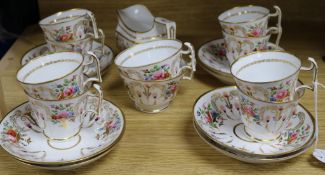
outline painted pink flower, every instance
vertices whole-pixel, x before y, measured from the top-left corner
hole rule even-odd
[[[288,144],[289,144],[297,139],[298,135],[297,133],[294,133],[291,135],[290,136],[288,139]]]
[[[63,34],[59,37],[59,41],[66,41],[70,40],[70,39],[72,36],[71,32],[70,34]]]
[[[71,87],[64,90],[64,96],[67,97],[73,95],[74,90],[73,87]]]
[[[177,87],[176,85],[171,85],[170,88],[171,91],[174,92],[176,91]]]
[[[8,136],[10,141],[14,143],[16,143],[19,139],[20,136],[19,135],[15,130],[11,129],[9,129],[9,131],[8,129],[6,133]]]
[[[156,80],[166,79],[166,78],[170,77],[170,74],[167,72],[162,71],[164,70],[160,70],[156,72],[153,74],[153,79]]]
[[[262,29],[260,28],[256,28],[249,34],[254,37],[259,37],[262,33]]]
[[[275,95],[278,100],[281,100],[289,96],[289,92],[286,90],[280,90],[275,94],[277,95]]]
[[[253,107],[251,106],[245,106],[243,107],[244,113],[245,113],[249,116],[254,116],[254,114]]]

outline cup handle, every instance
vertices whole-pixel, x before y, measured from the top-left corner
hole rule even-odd
[[[278,17],[278,21],[277,22],[276,27],[272,27],[267,30],[267,33],[272,30],[276,29],[277,33],[276,31],[277,35],[276,42],[275,41],[276,46],[279,46],[279,44],[282,34],[282,28],[281,24],[282,20],[282,13],[281,9],[277,6],[273,6],[276,11],[275,13],[269,15],[269,17],[276,17],[276,16]]]
[[[94,15],[91,11],[87,11],[87,14],[90,18],[92,22],[92,25],[94,33],[94,36],[97,40],[99,37],[98,30],[96,20]]]
[[[98,29],[99,35],[98,41],[99,40],[101,44],[101,54],[104,55],[104,49],[105,41],[105,37],[106,37],[102,29]]]
[[[182,78],[184,79],[191,80],[195,71],[196,71],[196,64],[195,51],[193,45],[191,43],[185,42],[184,44],[187,48],[187,50],[181,50],[181,58],[184,54],[188,55],[189,53],[189,56],[191,60],[191,61],[186,64],[186,66],[183,66],[180,71],[180,73],[185,69],[189,69],[190,71],[190,75],[188,76],[186,75]]]
[[[296,92],[300,89],[308,89],[312,91],[314,91],[315,87],[314,87],[317,82],[318,68],[318,66],[316,62],[313,58],[309,57],[308,60],[311,64],[309,67],[301,67],[300,70],[307,71],[313,71],[313,76],[312,85],[301,85],[295,88],[295,92]]]
[[[91,108],[85,111],[82,115],[81,122],[81,126],[84,127],[85,123],[85,119],[88,115],[89,113],[90,117],[89,115],[88,125],[87,123],[86,128],[90,127],[96,120],[98,115],[99,117],[100,115],[100,111],[102,106],[103,98],[103,92],[100,85],[96,84],[93,84],[94,89],[95,88],[98,95],[98,97],[97,95],[98,101],[97,106],[92,106],[91,107]],[[92,96],[88,95],[86,99],[86,105],[87,107],[89,102],[88,99],[90,97],[94,97]],[[94,109],[92,108],[94,107]]]
[[[167,19],[160,17],[156,17],[155,20],[156,23],[163,25],[166,27],[167,34],[167,38],[170,39],[176,39],[176,23],[173,21],[171,21]]]
[[[89,62],[84,64],[83,66],[87,66],[91,64],[95,61],[96,63],[96,73],[97,77],[92,77],[88,78],[86,79],[88,80],[84,81],[83,86],[84,87],[90,82],[96,82],[101,83],[102,81],[102,79],[100,71],[100,62],[97,57],[92,51],[88,51],[87,54],[88,55],[93,59]]]

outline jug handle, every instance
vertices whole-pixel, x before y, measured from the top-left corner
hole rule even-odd
[[[170,39],[176,39],[176,23],[173,21],[171,21],[167,19],[160,17],[156,17],[155,20],[156,23],[163,25],[166,27],[167,34],[167,38]]]

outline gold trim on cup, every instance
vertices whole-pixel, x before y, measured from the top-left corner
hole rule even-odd
[[[182,49],[183,44],[180,40],[174,39],[157,39],[159,40],[154,40],[138,44],[130,47],[119,53],[115,58],[114,62],[118,67],[125,68],[139,68],[153,65],[164,61],[172,57],[173,57],[179,53]],[[158,42],[161,41],[175,41],[181,44],[181,47],[173,54],[172,55],[165,58],[159,61],[152,63],[140,66],[130,67],[126,67],[116,63],[117,58],[124,53],[134,48],[142,46],[142,45],[150,43],[154,42]],[[149,45],[150,47],[149,48],[153,49],[156,47],[154,46],[150,46],[150,44]]]
[[[258,51],[252,52],[243,56],[238,57],[230,66],[230,72],[233,77],[239,80],[244,82],[257,84],[272,83],[282,81],[292,76],[298,72],[299,72],[302,66],[301,63],[300,59],[297,56],[286,51],[276,50],[271,51],[267,50],[268,51]],[[234,75],[233,71],[232,70],[233,65],[241,59],[246,59],[244,58],[255,54],[262,53],[272,53],[270,52],[279,53],[285,53],[290,55],[296,57],[300,64],[296,71],[293,73],[281,79],[277,80],[270,81],[264,82],[253,82],[245,80],[243,80]]]
[[[56,81],[66,77],[70,75],[80,68],[83,64],[84,59],[84,55],[80,53],[71,51],[62,51],[58,52],[52,52],[42,55],[36,57],[32,59],[24,65],[19,69],[18,70],[16,74],[16,76],[19,72],[21,70],[26,67],[30,62],[31,64],[31,61],[34,61],[46,56],[47,56],[59,53],[72,53],[76,54],[81,55],[82,59],[80,63],[75,69],[68,73],[58,78],[52,80],[44,81],[46,82],[32,83],[27,83],[19,80],[17,76],[16,77],[17,81],[23,84],[28,85],[39,85],[48,83]]]
[[[235,149],[234,148],[224,144],[220,142],[220,143],[215,142],[213,138],[212,138],[208,135],[205,134],[208,138],[212,140],[217,144],[238,154],[242,154],[251,156],[262,157],[273,157],[284,156],[290,153],[298,152],[300,150],[304,149],[307,144],[313,140],[315,135],[315,131],[317,126],[315,126],[315,121],[313,115],[302,105],[298,103],[298,105],[302,107],[306,113],[308,113],[312,122],[313,126],[313,132],[311,136],[307,142],[303,145],[301,147],[297,148],[285,153],[271,154],[262,154],[250,153],[243,151]],[[234,88],[237,90],[239,89],[235,86],[225,86],[227,87],[218,88],[210,90],[204,93],[197,98],[194,103],[192,109],[193,121],[199,128],[197,129],[203,130],[201,131],[205,133],[205,132],[199,125],[195,119],[195,107],[198,102],[201,98],[209,93],[214,91],[216,90],[220,90],[230,88]]]
[[[57,22],[53,22],[53,20],[48,22],[49,23],[43,23],[42,25],[42,21],[50,17],[59,15],[59,14],[71,11],[79,10],[83,11],[87,11],[91,12],[90,11],[86,9],[76,8],[71,8],[73,9],[63,10],[65,11],[60,11],[46,17],[39,21],[39,25],[42,26],[48,26],[52,25],[59,24],[71,21],[72,20],[77,19],[88,15],[87,14],[86,12],[84,15],[81,15],[68,17],[65,19],[70,19],[68,20]]]
[[[218,16],[218,20],[223,23],[232,24],[237,24],[248,23],[256,21],[268,16],[270,14],[270,10],[266,8],[261,6],[252,5],[248,5],[246,6],[237,6],[227,10],[222,13]],[[257,7],[266,9],[269,12],[264,15],[255,19],[250,20],[246,21],[238,22],[232,22],[224,21],[224,19],[220,19],[220,16],[226,12],[232,10],[241,8],[245,8],[246,7]],[[244,11],[244,12],[245,13],[237,12],[236,14],[240,16],[240,15],[244,14],[248,14],[246,13],[245,12],[247,12],[248,11]]]
[[[121,112],[123,120],[123,124],[121,133],[120,134],[117,139],[106,148],[94,154],[92,154],[83,158],[80,158],[75,160],[56,162],[40,162],[27,160],[23,159],[11,154],[7,151],[5,151],[8,155],[12,157],[21,162],[29,164],[38,165],[64,165],[75,164],[87,161],[88,160],[90,160],[104,153],[114,147],[121,139],[124,134],[126,125],[125,116],[124,111],[123,113],[122,109],[112,102],[106,99],[105,100],[114,106]],[[2,122],[6,117],[7,115],[21,106],[29,102],[27,101],[14,108],[4,115],[5,117],[3,117],[0,121],[0,125]]]

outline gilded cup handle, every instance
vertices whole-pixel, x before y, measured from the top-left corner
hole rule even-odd
[[[275,13],[269,15],[269,17],[276,17],[277,15],[278,19],[275,29],[276,27],[277,31],[277,35],[276,42],[275,41],[276,46],[279,46],[279,44],[282,34],[282,28],[281,24],[282,20],[282,13],[281,9],[277,6],[273,6],[276,11]],[[272,29],[272,27],[268,29],[268,32],[271,28]]]
[[[307,71],[313,71],[313,74],[312,85],[301,85],[295,88],[295,92],[297,92],[301,89],[310,89],[308,90],[314,91],[314,87],[317,82],[318,68],[318,66],[315,60],[313,60],[315,59],[310,57],[309,56],[308,61],[311,63],[309,67],[301,67],[300,70]]]
[[[94,14],[90,11],[88,11],[87,14],[90,18],[92,22],[93,32],[94,30],[94,36],[96,39],[99,38],[98,30],[96,20]]]
[[[90,106],[90,109],[88,109],[82,114],[81,121],[81,126],[87,128],[92,126],[92,125],[100,115],[102,105],[103,101],[103,92],[100,85],[96,84],[93,84],[93,86],[95,89],[97,93],[97,95],[96,97],[89,95],[87,96],[86,100],[86,106],[89,107],[89,102],[88,98],[90,97],[94,98],[98,98],[98,101],[96,106]],[[88,122],[85,127],[85,119],[89,114],[89,120],[87,120]]]
[[[187,55],[189,55],[189,58],[192,60],[185,65],[187,66],[183,66],[180,71],[180,73],[182,73],[184,69],[189,69],[190,71],[190,75],[188,76],[186,75],[182,78],[184,79],[191,80],[195,71],[196,71],[196,64],[195,51],[193,45],[191,43],[185,42],[184,44],[187,48],[187,50],[181,50],[181,57],[186,54]]]
[[[102,79],[100,69],[100,62],[96,55],[91,51],[88,51],[87,54],[88,55],[92,58],[90,62],[86,63],[85,62],[83,66],[87,66],[91,64],[95,61],[96,65],[96,73],[97,77],[94,77],[88,78],[84,81],[83,86],[84,87],[90,82],[96,82],[101,83],[102,81]]]

